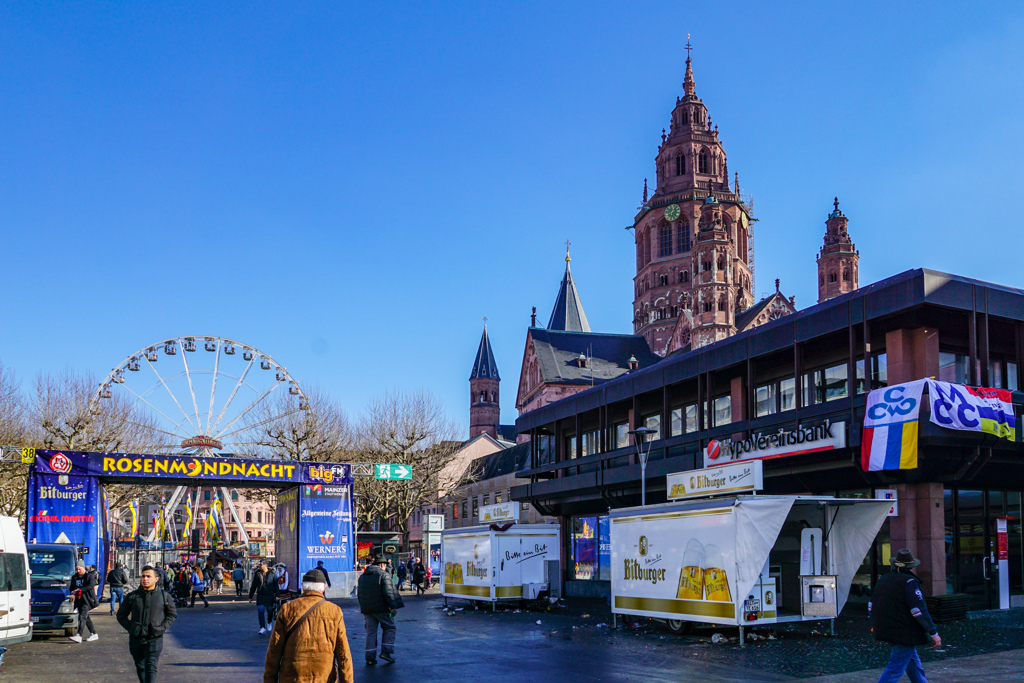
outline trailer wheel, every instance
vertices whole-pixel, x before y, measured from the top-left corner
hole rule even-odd
[[[693,628],[693,622],[681,620],[670,620],[667,620],[668,630],[675,635],[682,635],[690,633]]]
[[[621,614],[617,616],[621,619],[621,620],[624,625],[628,625],[633,623],[634,619],[633,615],[627,614]]]

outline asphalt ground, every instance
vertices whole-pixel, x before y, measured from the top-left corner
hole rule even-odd
[[[459,601],[446,611],[436,590],[422,598],[405,593],[406,608],[398,614],[397,664],[365,667],[362,660],[363,636],[362,619],[355,600],[335,600],[342,606],[355,659],[356,681],[408,682],[455,681],[555,681],[566,680],[666,682],[693,679],[706,683],[725,681],[771,682],[803,679],[817,683],[847,683],[876,680],[888,657],[888,648],[871,640],[864,615],[846,616],[837,623],[837,637],[823,636],[821,623],[775,629],[776,640],[758,640],[741,649],[736,642],[715,644],[710,639],[716,633],[736,638],[736,629],[699,629],[689,636],[671,636],[659,623],[643,622],[612,632],[607,609],[600,601],[534,611],[506,607],[495,613]],[[268,636],[259,636],[255,607],[246,602],[213,596],[209,608],[184,609],[166,637],[159,680],[180,682],[226,680],[236,683],[261,680]],[[134,666],[127,652],[127,638],[104,604],[92,614],[100,640],[76,645],[59,634],[11,647],[0,670],[0,682],[62,683],[97,681],[135,681]],[[941,652],[920,649],[931,683],[944,683],[981,677],[1002,681],[1024,680],[1021,665],[1024,643],[1024,610],[972,613],[970,620],[940,626],[946,644]]]

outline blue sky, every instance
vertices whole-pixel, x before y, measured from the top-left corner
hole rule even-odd
[[[0,214],[5,262],[1,361],[28,384],[36,373],[71,367],[103,375],[132,351],[171,336],[211,334],[238,339],[274,355],[305,385],[322,384],[353,414],[384,389],[427,389],[439,395],[455,419],[468,426],[468,376],[485,314],[502,376],[503,422],[513,422],[515,391],[531,305],[546,323],[563,270],[563,241],[571,239],[574,275],[594,331],[630,332],[634,258],[630,225],[675,99],[681,92],[687,32],[692,35],[697,93],[709,107],[743,191],[754,196],[757,294],[769,292],[776,276],[801,307],[816,300],[815,261],[833,196],[838,195],[861,255],[862,285],[920,265],[1022,288],[1019,260],[1024,239],[1015,218],[1024,183],[1024,128],[1020,125],[1024,80],[1019,60],[1024,4],[884,3],[835,7],[830,3],[510,3],[481,9],[480,3],[291,4],[19,3],[0,7]]]

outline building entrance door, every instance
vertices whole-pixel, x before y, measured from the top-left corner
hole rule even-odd
[[[959,561],[958,592],[965,593],[971,596],[970,609],[988,609],[989,600],[986,576],[987,571],[988,527],[985,511],[986,497],[984,491],[970,490],[959,490],[957,497],[957,518],[956,539]]]

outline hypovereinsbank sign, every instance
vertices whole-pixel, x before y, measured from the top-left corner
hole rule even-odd
[[[757,433],[738,441],[711,441],[704,452],[704,465],[708,468],[741,460],[765,459],[839,449],[846,447],[846,423],[825,421],[823,424],[788,430],[781,429],[777,431]]]

